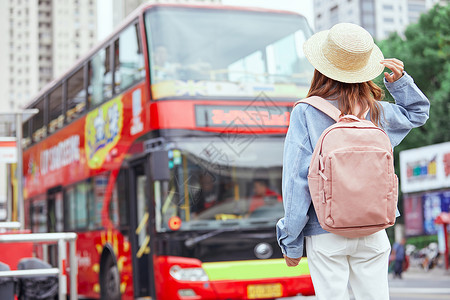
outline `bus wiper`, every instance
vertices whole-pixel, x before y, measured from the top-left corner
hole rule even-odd
[[[258,219],[254,220],[248,220],[248,223],[251,225],[262,225],[273,224],[275,226],[277,220],[274,221],[273,219]]]
[[[200,235],[192,238],[188,238],[185,242],[185,246],[189,248],[193,247],[194,246],[200,242],[207,239],[220,234],[224,232],[228,232],[237,230],[240,227],[238,226],[234,226],[229,228],[224,228],[209,232],[205,234]]]

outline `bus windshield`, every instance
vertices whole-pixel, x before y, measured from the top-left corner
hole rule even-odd
[[[145,18],[149,44],[152,93],[154,99],[175,98],[191,99],[196,98],[214,99],[253,98],[257,97],[262,93],[274,99],[287,100],[297,99],[306,96],[314,69],[305,57],[302,48],[304,41],[312,34],[305,18],[299,15],[275,12],[246,11],[227,9],[207,9],[179,7],[158,7],[148,10]]]
[[[278,219],[282,217],[284,212],[281,195],[281,185],[283,141],[279,139],[252,139],[248,137],[235,136],[231,141],[218,138],[208,140],[194,139],[177,143],[175,147],[169,151],[169,163],[171,175],[171,181],[163,183],[161,198],[157,204],[160,223],[158,227],[163,231],[170,229],[169,225],[174,217],[181,221],[181,230],[203,230],[218,229],[226,227],[249,228],[273,227]]]

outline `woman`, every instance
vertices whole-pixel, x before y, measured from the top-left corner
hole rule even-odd
[[[295,106],[291,114],[290,124],[285,143],[283,169],[283,201],[286,215],[277,224],[277,233],[278,241],[288,266],[297,266],[303,253],[303,242],[305,237],[310,272],[318,299],[329,300],[349,299],[347,284],[350,283],[355,299],[389,299],[388,280],[388,262],[390,250],[390,244],[385,230],[360,238],[348,238],[327,232],[321,228],[311,201],[307,179],[308,168],[314,148],[322,132],[334,123],[330,117],[306,103],[301,103]],[[351,114],[361,118],[369,111],[366,118],[386,131],[393,147],[399,144],[412,128],[423,125],[428,118],[429,102],[404,69],[403,63],[397,59],[385,59],[368,32],[355,24],[342,23],[334,26],[329,30],[320,32],[312,36],[304,45],[304,51],[307,58],[316,69],[308,96],[319,96],[326,99],[341,110],[342,114]],[[383,72],[385,67],[391,70],[391,74],[384,72],[384,83],[397,103],[381,102],[383,93],[379,87],[371,81]]]

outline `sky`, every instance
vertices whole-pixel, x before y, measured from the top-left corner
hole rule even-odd
[[[261,7],[294,11],[303,15],[307,18],[310,26],[314,29],[313,18],[313,0],[222,0],[222,3],[226,5],[245,6]],[[113,29],[112,18],[113,10],[112,5],[113,1],[109,0],[98,0],[97,4],[98,8],[98,39],[102,40],[111,33]]]
[[[97,0],[97,38],[98,40],[102,40],[105,38],[112,32],[113,28],[113,17],[112,19],[113,11],[113,1],[107,0]]]

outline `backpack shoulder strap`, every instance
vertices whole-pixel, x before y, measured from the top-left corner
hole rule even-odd
[[[341,113],[341,111],[333,105],[326,100],[320,97],[316,96],[311,96],[313,97],[306,98],[298,101],[293,105],[295,106],[300,103],[306,103],[312,106],[321,111],[330,117],[337,122],[339,120]]]

